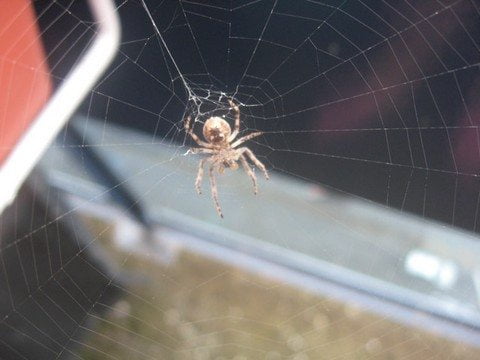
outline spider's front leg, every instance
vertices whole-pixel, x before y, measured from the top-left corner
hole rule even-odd
[[[218,193],[216,181],[215,177],[214,172],[216,168],[216,164],[213,164],[210,166],[209,173],[211,188],[211,192],[215,207],[217,212],[222,219],[223,217],[222,211],[221,209],[218,198]]]
[[[256,195],[258,191],[258,189],[256,177],[252,169],[249,165],[244,155],[242,154],[240,154],[239,159],[245,171],[249,176],[252,180],[254,189],[254,194]]]
[[[199,166],[197,175],[195,183],[195,187],[197,192],[200,196],[201,192],[201,183],[203,178],[204,166],[204,165],[207,160],[208,159],[203,159],[199,162]]]
[[[254,154],[248,147],[243,147],[238,149],[238,150],[241,154],[245,153],[248,157],[255,165],[258,168],[263,172],[266,179],[269,180],[269,176],[265,166]]]
[[[213,149],[197,148],[190,148],[189,150],[188,148],[187,154],[191,153],[194,154],[200,154],[204,153],[207,154],[211,154],[215,152]]]

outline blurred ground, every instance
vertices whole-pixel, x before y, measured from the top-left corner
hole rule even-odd
[[[259,274],[253,274],[181,249],[170,263],[159,263],[152,257],[120,252],[114,248],[111,235],[104,224],[92,223],[96,234],[103,234],[100,240],[122,266],[122,270],[129,271],[134,278],[129,289],[122,289],[124,297],[112,307],[108,307],[107,316],[99,321],[82,347],[81,357],[91,360],[112,358],[125,359],[266,359],[270,360],[283,359],[303,360],[311,359],[480,359],[480,350],[448,340],[439,336],[398,324],[390,319],[372,314],[352,305],[338,302],[270,279]],[[107,307],[100,302],[96,306]]]

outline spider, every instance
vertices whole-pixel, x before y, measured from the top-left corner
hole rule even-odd
[[[207,161],[210,165],[209,172],[212,198],[218,215],[223,218],[221,207],[219,203],[215,174],[215,170],[223,174],[225,167],[236,171],[239,160],[245,171],[253,181],[254,194],[258,193],[257,180],[255,174],[249,164],[247,158],[262,171],[266,179],[269,179],[268,173],[263,163],[259,161],[252,151],[247,147],[236,147],[247,141],[263,134],[262,132],[254,132],[242,137],[236,139],[240,128],[240,111],[238,106],[230,98],[228,101],[235,114],[235,123],[233,133],[228,122],[222,118],[217,116],[209,117],[205,122],[203,126],[203,135],[206,141],[201,140],[193,131],[191,124],[191,116],[186,117],[184,125],[185,130],[201,148],[193,148],[189,151],[196,154],[211,154],[211,156],[200,160],[195,185],[197,193],[201,195],[201,186],[204,170],[204,166]]]

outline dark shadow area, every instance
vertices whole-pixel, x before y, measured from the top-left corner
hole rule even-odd
[[[69,349],[77,347],[77,341],[85,336],[85,330],[95,322],[94,315],[101,315],[105,309],[94,305],[100,301],[110,305],[117,297],[118,291],[116,287],[121,281],[118,274],[114,276],[108,259],[104,254],[104,250],[94,243],[95,237],[83,225],[75,211],[67,206],[62,198],[62,193],[48,186],[40,174],[36,172],[22,188],[16,200],[3,214],[0,221],[1,225],[0,318],[0,357],[5,360],[30,359],[70,358]]]

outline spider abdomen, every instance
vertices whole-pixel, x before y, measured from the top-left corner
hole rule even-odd
[[[214,144],[218,144],[225,143],[228,139],[231,134],[231,128],[227,121],[219,117],[209,117],[206,121],[203,127],[203,134],[205,139],[210,143]]]

